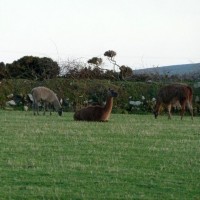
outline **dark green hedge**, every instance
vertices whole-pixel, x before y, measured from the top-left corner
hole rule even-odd
[[[165,83],[159,82],[153,82],[149,83],[145,82],[121,81],[99,80],[83,80],[75,80],[63,78],[58,78],[41,81],[37,81],[21,79],[12,79],[2,80],[0,86],[0,104],[1,108],[4,108],[8,100],[7,96],[10,94],[19,95],[23,98],[26,99],[28,93],[30,93],[32,89],[37,86],[45,86],[53,90],[58,96],[64,100],[64,107],[65,111],[73,111],[75,104],[77,108],[82,107],[86,105],[88,100],[92,100],[95,104],[101,104],[105,101],[106,97],[106,89],[111,88],[118,91],[119,95],[114,101],[113,112],[118,113],[148,113],[152,112],[152,98],[155,98],[157,93],[159,89]],[[129,100],[136,101],[143,101],[143,105],[136,107],[129,105]],[[194,97],[200,94],[199,89],[194,89]],[[199,112],[199,105],[195,103],[194,107],[195,107],[196,112]],[[144,96],[146,100],[142,100],[142,96]],[[192,85],[191,83],[188,84]]]

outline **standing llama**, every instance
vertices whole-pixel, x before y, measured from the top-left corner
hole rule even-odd
[[[192,120],[193,118],[192,97],[193,95],[192,89],[190,86],[181,84],[170,84],[172,85],[163,86],[165,87],[161,88],[157,96],[156,103],[154,110],[154,115],[156,119],[158,115],[161,107],[163,105],[167,107],[168,111],[168,119],[171,119],[171,107],[175,105],[180,104],[181,108],[181,118],[182,120],[185,110],[186,105],[189,110],[191,115]]]
[[[56,94],[51,90],[49,88],[43,87],[34,87],[31,92],[33,97],[33,107],[34,115],[36,114],[36,110],[38,115],[39,113],[39,103],[42,101],[44,104],[44,115],[45,113],[46,105],[53,105],[54,108],[58,113],[60,117],[62,114],[62,108],[60,103],[58,99]]]
[[[99,121],[104,122],[108,121],[109,118],[112,110],[113,104],[113,97],[117,97],[119,95],[113,90],[109,89],[107,94],[107,98],[105,106],[100,106],[98,105],[94,106],[90,106],[83,108],[80,110],[75,112],[74,116],[74,120],[92,121]]]

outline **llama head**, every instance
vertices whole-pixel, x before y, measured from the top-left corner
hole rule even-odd
[[[58,112],[59,116],[62,116],[63,109],[61,108],[59,108]]]
[[[117,97],[118,95],[118,93],[113,90],[109,88],[108,91],[108,96],[113,97]]]

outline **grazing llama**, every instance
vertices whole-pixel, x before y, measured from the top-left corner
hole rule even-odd
[[[107,94],[107,98],[105,106],[100,106],[98,105],[94,106],[90,106],[83,108],[82,109],[75,112],[74,116],[74,120],[92,121],[99,121],[104,122],[108,121],[109,118],[112,110],[113,104],[113,97],[117,97],[119,95],[113,90],[109,89]]]
[[[189,110],[191,115],[192,120],[193,119],[193,115],[192,98],[193,94],[192,89],[190,86],[181,84],[170,84],[172,85],[163,86],[165,87],[161,88],[157,96],[156,103],[154,110],[154,115],[156,119],[158,115],[161,107],[163,105],[167,107],[168,111],[168,119],[171,119],[171,107],[175,105],[180,104],[181,108],[181,119],[182,119],[185,112],[186,105]]]
[[[36,114],[36,110],[38,115],[39,113],[39,104],[41,101],[44,102],[44,114],[45,114],[46,104],[49,105],[53,105],[54,108],[58,113],[60,117],[62,114],[62,108],[60,103],[58,99],[56,94],[51,90],[49,88],[43,87],[34,87],[31,92],[33,97],[33,107],[34,115]]]

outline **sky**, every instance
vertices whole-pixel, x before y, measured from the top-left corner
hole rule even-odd
[[[120,65],[125,65],[134,69],[181,64],[200,63],[200,0],[95,0],[0,0],[0,62],[9,63],[28,55],[51,58],[59,63],[63,63],[70,60],[79,60],[84,62],[93,57],[101,57],[104,62],[104,68],[108,68],[112,67],[103,53],[108,50],[114,50],[117,54],[115,58],[116,62]]]

